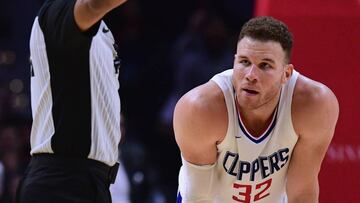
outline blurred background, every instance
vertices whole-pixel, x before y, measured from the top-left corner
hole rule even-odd
[[[215,74],[223,70],[231,68],[238,35],[242,25],[253,16],[264,15],[271,15],[287,23],[294,36],[295,41],[292,62],[298,71],[305,75],[328,85],[337,95],[340,105],[340,117],[334,138],[323,163],[320,175],[320,202],[333,203],[360,202],[360,195],[357,191],[360,187],[360,133],[360,122],[357,117],[360,113],[360,70],[359,66],[360,52],[360,0],[289,0],[224,0],[220,1],[210,0],[155,1],[129,0],[127,3],[108,14],[105,19],[117,42],[122,63],[119,80],[121,84],[120,90],[122,106],[124,138],[121,144],[121,161],[123,167],[116,184],[112,187],[114,202],[127,203],[170,203],[176,200],[178,170],[181,164],[180,153],[174,139],[172,128],[172,115],[175,102],[188,90],[208,80]],[[32,23],[43,0],[13,0],[0,2],[0,203],[12,203],[17,185],[30,158],[29,138],[31,127],[29,45],[29,39]]]

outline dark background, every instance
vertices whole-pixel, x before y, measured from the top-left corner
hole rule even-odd
[[[220,71],[231,67],[237,36],[242,24],[253,16],[253,2],[249,0],[243,1],[232,0],[218,1],[189,0],[173,1],[157,0],[153,1],[137,0],[130,0],[122,6],[114,10],[105,17],[105,21],[110,28],[119,47],[119,55],[122,60],[122,64],[120,72],[120,90],[125,133],[121,146],[121,159],[126,169],[131,188],[131,195],[132,202],[175,202],[177,190],[177,177],[180,164],[180,154],[172,133],[172,113],[175,103],[180,96],[195,86],[207,81],[211,76]],[[29,40],[32,23],[43,0],[35,1],[11,0],[13,1],[1,1],[0,6],[0,143],[0,161],[3,166],[3,181],[0,177],[1,190],[0,201],[4,203],[12,202],[17,184],[23,173],[29,159],[29,137],[31,129],[30,83],[29,50]]]
[[[124,139],[121,145],[121,159],[126,169],[131,188],[131,202],[152,203],[175,202],[177,187],[177,177],[180,164],[180,153],[174,139],[172,128],[172,111],[177,99],[190,89],[208,80],[216,73],[231,67],[236,46],[237,36],[242,24],[255,15],[271,15],[287,23],[295,38],[294,50],[292,63],[302,73],[329,86],[336,94],[340,103],[340,117],[334,139],[325,158],[320,176],[320,202],[340,203],[360,201],[358,192],[359,184],[360,155],[359,120],[356,115],[360,114],[359,102],[360,70],[358,66],[360,57],[360,1],[356,0],[311,0],[296,0],[292,1],[278,0],[225,0],[221,1],[209,0],[156,1],[130,0],[125,4],[114,10],[105,17],[105,21],[110,28],[119,46],[119,55],[123,61],[120,73],[120,90],[125,131]],[[32,23],[43,0],[5,0],[0,2],[0,203],[12,203],[16,186],[23,173],[29,158],[29,137],[31,128],[29,49],[29,39]]]

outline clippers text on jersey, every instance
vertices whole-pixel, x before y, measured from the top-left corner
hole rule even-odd
[[[234,152],[227,151],[224,158],[223,165],[224,169],[229,175],[236,176],[238,180],[243,180],[247,177],[250,181],[254,181],[257,178],[265,179],[270,175],[283,168],[288,161],[289,157],[289,148],[284,148],[275,152],[268,156],[260,156],[256,159],[251,162],[241,160],[241,156],[237,153],[232,153]]]

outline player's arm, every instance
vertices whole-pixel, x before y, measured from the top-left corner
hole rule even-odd
[[[183,96],[178,102],[175,108],[173,122],[176,141],[181,151],[183,157],[189,162],[198,165],[207,165],[214,164],[217,159],[217,150],[216,143],[224,137],[227,129],[227,112],[223,95],[219,87],[213,82],[211,81],[192,90]]]
[[[215,166],[217,159],[217,149],[216,144],[225,136],[227,128],[227,113],[224,98],[220,89],[214,82],[210,81],[204,85],[198,87],[185,94],[178,102],[175,108],[173,124],[174,126],[175,137],[182,154],[183,164],[180,170],[179,179],[179,191],[182,197],[183,203],[194,203],[192,202],[203,203],[212,202],[216,184],[216,179]]]
[[[75,4],[74,12],[75,20],[80,30],[84,31],[88,29],[102,18],[106,13],[127,1],[125,0],[77,0]]]
[[[299,137],[298,141],[294,149],[288,171],[286,190],[287,190],[288,200],[289,203],[318,203],[319,189],[318,176],[322,162],[334,133],[339,111],[338,103],[334,94],[325,86],[305,78],[301,75],[296,86],[293,100],[292,113],[294,127]]]

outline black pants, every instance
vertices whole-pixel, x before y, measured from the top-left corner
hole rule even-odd
[[[33,156],[22,181],[20,182],[17,195],[17,203],[111,203],[111,197],[109,189],[110,184],[115,180],[118,165],[111,167],[97,161],[86,159],[68,158],[45,154]]]

